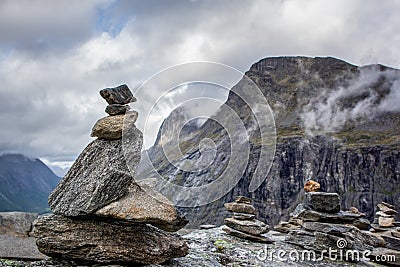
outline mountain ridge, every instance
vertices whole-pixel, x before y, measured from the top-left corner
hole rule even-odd
[[[50,193],[55,187],[61,178],[55,175],[52,170],[39,159],[33,159],[21,154],[2,154],[0,158],[0,211],[14,211],[37,212],[44,212],[48,207],[47,198]]]

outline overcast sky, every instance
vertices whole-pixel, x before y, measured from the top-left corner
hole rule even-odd
[[[95,121],[105,115],[106,102],[97,94],[100,89],[126,83],[132,90],[152,75],[169,66],[191,61],[212,61],[229,65],[245,72],[254,63],[264,57],[286,55],[334,56],[359,65],[378,63],[400,68],[400,0],[309,0],[305,1],[287,0],[234,1],[230,0],[188,1],[121,1],[107,0],[93,1],[67,0],[63,1],[43,0],[0,0],[0,153],[15,152],[45,159],[58,165],[73,161],[80,152],[92,139],[89,135]],[[224,93],[213,97],[223,101]],[[157,88],[148,94],[158,95]],[[141,98],[135,105],[141,105]]]

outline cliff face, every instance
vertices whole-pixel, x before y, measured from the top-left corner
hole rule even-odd
[[[238,114],[246,127],[249,136],[250,150],[249,161],[240,181],[230,192],[220,199],[205,206],[182,209],[187,215],[194,226],[204,223],[221,223],[226,215],[223,207],[223,203],[232,201],[236,195],[244,195],[252,198],[259,213],[258,217],[273,225],[283,219],[287,219],[290,211],[298,204],[303,193],[303,185],[308,178],[320,182],[323,191],[340,193],[342,201],[342,210],[354,206],[365,212],[371,218],[376,204],[382,201],[400,205],[400,137],[400,108],[398,102],[400,91],[400,71],[379,65],[358,67],[334,58],[279,57],[264,59],[254,64],[245,74],[259,87],[271,106],[275,119],[277,136],[276,151],[271,169],[262,185],[252,193],[247,190],[259,159],[260,151],[260,131],[249,106],[240,99],[236,93],[246,89],[242,81],[232,88],[226,104]],[[159,174],[174,183],[188,186],[205,184],[218,178],[231,158],[229,137],[218,123],[210,119],[197,129],[184,133],[180,147],[184,157],[170,163],[162,152],[161,145],[157,144],[151,148],[150,159]],[[213,163],[196,172],[186,172],[179,169],[187,159],[198,159],[202,153],[196,148],[203,138],[211,138],[216,145],[217,150]],[[142,178],[152,177],[152,171],[144,161],[140,168]]]

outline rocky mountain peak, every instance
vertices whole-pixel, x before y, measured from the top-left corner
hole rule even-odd
[[[249,103],[245,103],[237,94],[248,89],[244,78],[232,88],[225,104],[237,113],[248,131],[250,148],[249,161],[241,179],[234,188],[219,200],[202,207],[191,209],[184,209],[193,224],[212,223],[221,223],[225,215],[223,203],[230,202],[238,195],[248,196],[254,199],[254,205],[260,212],[258,216],[274,226],[280,219],[287,218],[290,211],[295,208],[301,197],[304,184],[310,178],[320,183],[322,191],[342,193],[341,205],[346,208],[353,206],[367,212],[367,218],[373,216],[374,208],[379,201],[397,203],[400,197],[399,152],[400,111],[394,100],[399,99],[400,83],[400,71],[380,65],[373,65],[360,67],[332,57],[274,57],[263,59],[252,65],[246,74],[259,88],[267,100],[274,114],[277,136],[276,151],[274,161],[264,183],[254,192],[250,193],[248,189],[260,155],[260,133]],[[189,186],[206,184],[217,179],[231,159],[229,137],[220,125],[209,119],[198,130],[187,135],[181,135],[186,145],[182,151],[184,157],[173,162],[168,161],[159,145],[150,148],[153,168],[139,167],[137,176],[150,177],[155,170],[166,179],[174,183]],[[180,170],[178,166],[184,166],[185,160],[200,158],[200,151],[192,150],[205,138],[211,138],[216,145],[217,151],[213,162],[201,171],[189,172]],[[213,217],[208,216],[208,210],[213,210]]]

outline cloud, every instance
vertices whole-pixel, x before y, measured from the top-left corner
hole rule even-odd
[[[360,75],[351,82],[350,85],[337,87],[332,90],[323,89],[317,97],[311,99],[301,115],[305,128],[306,133],[310,135],[340,132],[347,124],[357,121],[362,122],[371,121],[382,112],[400,112],[400,80],[397,73],[392,70],[380,71],[378,66],[370,68],[361,68]]]
[[[194,60],[216,61],[230,65],[245,72],[253,63],[266,56],[285,55],[335,56],[357,64],[381,63],[396,67],[400,67],[400,53],[398,49],[400,34],[398,30],[400,5],[396,0],[378,1],[348,0],[328,1],[312,0],[308,1],[282,0],[256,1],[246,2],[237,0],[227,1],[116,1],[110,0],[94,1],[60,1],[42,0],[33,2],[28,0],[15,1],[5,0],[0,2],[0,109],[1,113],[0,152],[18,152],[59,162],[72,161],[90,140],[90,129],[97,119],[104,116],[105,103],[98,94],[99,89],[126,83],[134,90],[141,83],[155,73],[169,66]],[[131,106],[135,109],[151,106],[164,88],[155,88]],[[226,95],[218,93],[214,98],[223,101]],[[388,98],[386,108],[393,105]],[[169,114],[157,114],[163,119]]]

